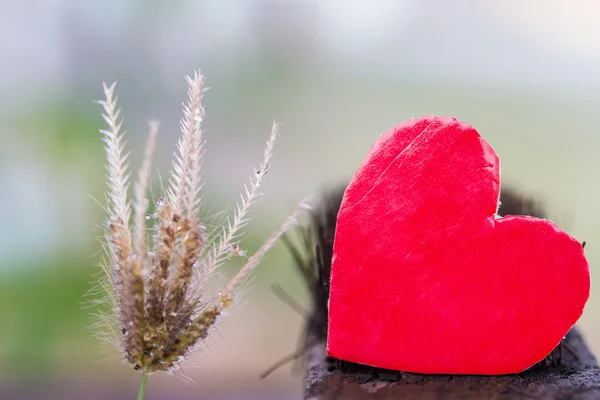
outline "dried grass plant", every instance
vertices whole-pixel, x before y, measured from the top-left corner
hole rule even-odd
[[[115,93],[115,84],[104,86],[105,100],[98,102],[103,108],[107,129],[101,130],[107,157],[107,180],[108,184],[104,274],[99,286],[106,296],[111,312],[98,314],[98,320],[108,334],[101,336],[115,345],[122,353],[126,361],[143,374],[138,399],[143,399],[148,376],[156,371],[180,371],[180,364],[210,333],[215,324],[222,316],[225,309],[235,302],[242,284],[284,232],[294,225],[298,216],[308,206],[302,201],[283,223],[247,261],[238,273],[213,298],[207,298],[206,283],[216,270],[235,255],[243,254],[239,244],[243,229],[250,220],[248,212],[261,196],[260,188],[268,171],[280,124],[274,123],[260,166],[254,172],[249,185],[244,186],[244,190],[232,216],[220,228],[216,239],[210,241],[201,218],[202,200],[202,160],[205,144],[201,125],[204,118],[203,96],[205,92],[203,77],[199,71],[185,78],[188,85],[188,100],[184,106],[181,127],[182,134],[179,140],[165,198],[157,199],[154,214],[148,214],[151,164],[159,124],[151,121],[142,164],[137,176],[132,199],[128,198],[129,174],[125,143],[121,129],[122,123]],[[147,218],[157,221],[152,229],[146,227]]]

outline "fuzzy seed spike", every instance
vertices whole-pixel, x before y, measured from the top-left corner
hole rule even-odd
[[[120,111],[117,107],[117,98],[114,94],[115,83],[108,87],[104,83],[105,100],[100,102],[104,110],[103,118],[109,126],[109,130],[102,130],[108,162],[107,169],[109,192],[109,223],[110,239],[109,243],[111,260],[113,261],[115,277],[114,291],[119,300],[120,321],[125,333],[123,341],[127,360],[134,363],[140,359],[143,348],[142,337],[143,333],[144,315],[143,301],[144,289],[142,274],[142,260],[138,257],[132,257],[132,243],[131,234],[128,226],[131,207],[127,197],[129,174],[127,170],[127,160],[129,153],[124,154],[124,148],[125,144],[120,133],[122,123],[119,119]]]
[[[172,278],[170,283],[166,305],[166,319],[169,323],[175,320],[180,313],[191,281],[194,264],[196,263],[201,252],[203,243],[200,222],[197,218],[189,220],[184,218],[181,224],[181,242],[179,255]]]
[[[188,101],[184,106],[184,116],[181,121],[182,135],[177,146],[178,154],[174,163],[169,192],[169,197],[175,213],[182,215],[186,214],[184,208],[196,205],[200,187],[200,181],[198,176],[200,172],[200,156],[202,152],[202,137],[200,124],[204,116],[204,109],[202,104],[204,91],[203,86],[205,77],[197,70],[192,78],[186,75],[186,81],[188,85]],[[188,203],[184,204],[187,195]]]
[[[164,311],[163,304],[167,289],[167,285],[169,272],[169,268],[172,263],[173,251],[175,245],[176,237],[177,222],[172,220],[180,218],[174,216],[170,205],[165,205],[158,210],[158,214],[160,221],[154,243],[154,256],[151,271],[150,269],[148,284],[147,309],[148,326],[159,329],[164,320]]]
[[[136,256],[145,260],[146,256],[145,245],[146,247],[145,223],[148,200],[146,196],[149,185],[152,157],[154,152],[159,125],[158,121],[150,121],[149,126],[149,131],[144,154],[143,163],[138,175],[138,181],[135,188],[135,196],[134,209],[135,213],[134,234],[134,249]]]
[[[127,199],[127,170],[126,161],[128,154],[124,154],[124,143],[120,132],[122,121],[119,121],[119,115],[120,111],[117,107],[117,99],[114,95],[114,90],[117,82],[115,82],[109,86],[103,84],[105,100],[97,102],[103,107],[104,111],[103,118],[110,129],[100,130],[104,137],[105,149],[107,157],[107,175],[109,190],[108,196],[109,200],[109,218],[114,220],[119,219],[127,223],[129,219],[130,212]]]
[[[310,208],[306,201],[301,201],[284,222],[264,243],[235,276],[231,280],[225,287],[223,291],[223,295],[232,295],[241,283],[245,281],[247,277],[258,265],[267,253],[275,244],[284,233],[297,224],[297,218],[301,213]]]
[[[280,123],[274,121],[269,139],[266,144],[263,160],[259,168],[251,179],[250,190],[245,184],[244,189],[245,195],[241,195],[241,201],[237,204],[232,223],[228,219],[228,229],[224,230],[222,235],[218,242],[209,250],[208,261],[200,278],[200,282],[204,282],[225,260],[232,246],[237,245],[238,231],[245,226],[248,222],[247,214],[254,203],[256,203],[262,194],[259,189],[264,178],[268,171],[269,164],[273,156],[273,150],[277,139],[279,135]]]

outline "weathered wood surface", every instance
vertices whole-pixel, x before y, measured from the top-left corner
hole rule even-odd
[[[520,374],[499,376],[429,375],[423,375],[382,370],[360,368],[361,372],[341,371],[325,354],[325,344],[322,340],[309,349],[307,356],[307,374],[305,399],[337,399],[360,400],[375,399],[379,400],[396,399],[562,399],[600,399],[600,369],[597,361],[586,345],[578,331],[574,328],[565,339],[566,346],[570,351],[563,351],[561,366],[555,367],[538,365]]]

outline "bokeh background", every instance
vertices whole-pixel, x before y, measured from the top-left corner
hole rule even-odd
[[[300,198],[349,179],[377,136],[398,122],[425,114],[453,115],[474,125],[501,155],[503,182],[543,200],[552,219],[577,238],[589,242],[586,251],[595,275],[600,257],[599,169],[600,53],[600,3],[593,1],[521,0],[489,1],[470,0],[312,1],[0,0],[0,306],[0,399],[134,399],[140,375],[121,363],[113,350],[101,346],[87,327],[89,310],[82,308],[83,296],[91,287],[97,264],[103,211],[91,198],[104,200],[104,155],[98,129],[102,127],[99,106],[91,101],[102,98],[101,83],[117,80],[134,167],[140,159],[149,118],[162,120],[156,161],[159,173],[166,178],[175,144],[186,87],[183,76],[199,68],[207,76],[206,121],[205,195],[212,210],[231,209],[253,166],[257,165],[274,117],[284,124],[262,203],[257,208],[244,246],[254,250]],[[236,308],[185,369],[196,382],[194,386],[168,374],[150,377],[147,399],[300,399],[303,379],[286,366],[264,381],[257,378],[270,364],[295,349],[303,319],[274,296],[269,287],[276,282],[305,305],[308,298],[285,250],[280,244],[257,271],[244,296],[245,304]],[[595,288],[580,324],[593,350],[600,355],[600,292]],[[225,266],[223,274],[232,274],[239,264]]]

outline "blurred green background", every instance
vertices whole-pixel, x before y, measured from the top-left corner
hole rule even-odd
[[[102,98],[101,83],[117,80],[134,168],[138,168],[148,118],[161,120],[156,164],[162,177],[167,177],[187,87],[182,77],[200,67],[207,78],[206,117],[205,195],[212,210],[232,207],[253,166],[257,165],[274,117],[284,124],[262,203],[257,207],[245,246],[254,250],[300,198],[350,178],[373,142],[386,129],[409,118],[426,114],[453,115],[475,126],[502,157],[502,181],[544,201],[552,219],[578,239],[588,241],[586,252],[595,275],[600,254],[599,174],[600,48],[600,3],[582,0],[567,2],[534,0],[493,2],[428,0],[370,1],[154,1],[0,0],[0,210],[3,226],[0,232],[0,399],[132,399],[137,391],[139,374],[121,362],[118,354],[93,339],[83,295],[91,288],[97,269],[103,211],[90,197],[104,201],[104,155],[98,129],[103,127],[99,107],[91,101]],[[303,320],[271,293],[270,284],[278,283],[305,305],[308,297],[282,245],[277,246],[246,288],[244,299],[187,365],[186,372],[197,382],[193,386],[166,374],[151,377],[147,399],[225,398],[296,399],[302,394],[302,378],[284,367],[264,381],[257,376],[274,361],[294,350]],[[595,353],[600,355],[600,302],[595,287],[580,325]],[[235,264],[224,268],[225,275],[235,272]]]

